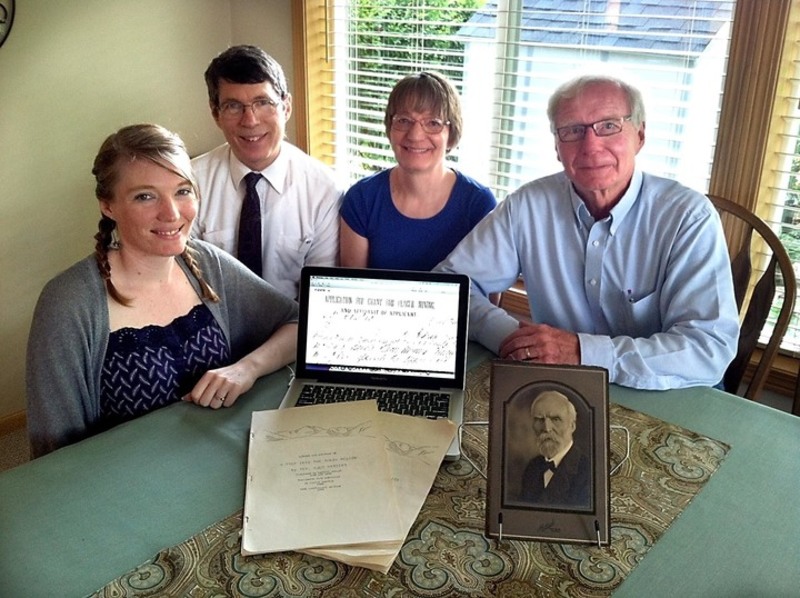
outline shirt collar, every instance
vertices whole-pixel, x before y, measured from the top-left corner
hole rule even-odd
[[[635,168],[628,188],[620,200],[611,211],[609,217],[610,221],[609,232],[613,235],[625,217],[630,211],[639,195],[642,186],[643,178],[642,171],[637,168]],[[577,217],[585,226],[588,231],[594,223],[594,220],[580,197],[575,190],[573,185],[569,183],[570,196],[574,211]]]
[[[611,224],[609,232],[613,235],[625,217],[631,210],[640,193],[643,180],[642,172],[637,167],[634,171],[630,184],[627,190],[620,200],[611,211],[610,215],[611,219]]]
[[[281,151],[276,159],[265,169],[260,172],[270,185],[277,193],[281,194],[284,188],[288,170],[288,161],[287,152]],[[237,188],[241,185],[243,180],[246,175],[253,171],[241,162],[229,147],[229,168],[232,181]]]

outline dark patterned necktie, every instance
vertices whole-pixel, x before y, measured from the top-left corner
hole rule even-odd
[[[238,251],[238,259],[261,278],[262,274],[261,212],[259,196],[255,187],[262,175],[258,173],[252,172],[245,176],[246,186],[246,191],[239,222]]]

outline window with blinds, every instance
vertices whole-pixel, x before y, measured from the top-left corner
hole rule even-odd
[[[404,75],[424,70],[437,70],[452,80],[462,95],[465,134],[450,158],[457,168],[493,188],[499,200],[526,181],[559,170],[546,113],[546,101],[555,87],[576,73],[599,72],[615,74],[636,84],[644,93],[647,111],[647,141],[638,159],[640,166],[651,172],[676,179],[703,192],[708,189],[734,4],[732,0],[328,0],[325,5],[325,91],[330,93],[321,130],[312,133],[326,143],[315,145],[315,152],[351,182],[394,163],[382,122],[386,100],[394,83]]]
[[[795,273],[800,280],[800,7],[795,3],[790,13],[781,76],[777,86],[773,129],[770,133],[769,152],[765,162],[764,183],[758,213],[769,222],[785,247],[794,266]],[[796,300],[793,316],[781,346],[784,351],[795,356],[800,355],[800,305]],[[773,312],[762,333],[762,341],[766,342],[777,314],[777,308],[773,308]],[[778,280],[776,303],[784,289]]]

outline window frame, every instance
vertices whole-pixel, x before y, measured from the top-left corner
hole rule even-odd
[[[779,116],[775,110],[779,97],[780,74],[787,66],[788,54],[787,49],[792,0],[736,0],[726,74],[715,150],[708,192],[730,198],[765,217],[770,201],[770,190],[766,181],[767,164],[779,145]],[[332,154],[332,140],[313,133],[325,129],[318,124],[333,117],[332,106],[333,89],[326,83],[326,75],[332,68],[326,46],[327,0],[293,0],[295,80],[300,84],[301,101],[295,103],[294,117],[298,120],[296,144],[320,159]],[[770,381],[770,387],[792,394],[798,370],[798,359],[792,356],[780,356],[773,367],[776,379]]]

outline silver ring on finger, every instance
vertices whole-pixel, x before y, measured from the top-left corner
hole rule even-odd
[[[528,347],[525,348],[526,359],[530,359],[531,357],[530,352]]]

